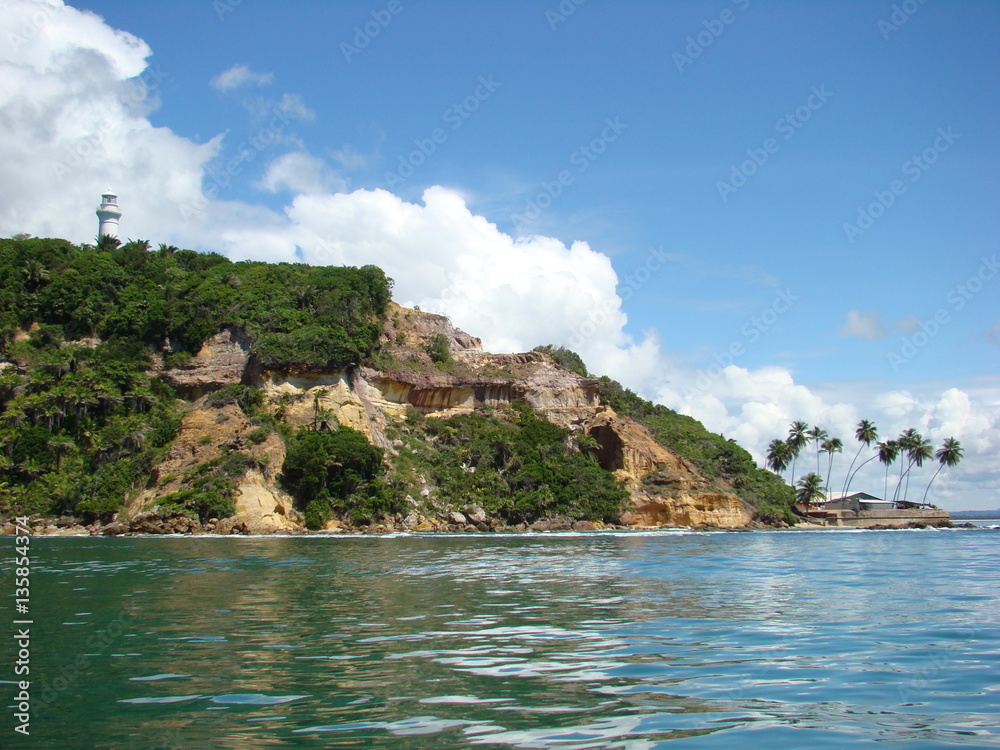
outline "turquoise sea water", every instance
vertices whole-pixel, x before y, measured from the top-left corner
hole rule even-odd
[[[32,540],[31,624],[32,715],[29,739],[13,733],[13,709],[6,707],[0,725],[0,748],[624,748],[842,748],[877,742],[907,748],[1000,746],[1000,531],[980,530],[609,534],[353,538],[37,538]],[[2,539],[0,680],[6,706],[12,702],[13,539]]]

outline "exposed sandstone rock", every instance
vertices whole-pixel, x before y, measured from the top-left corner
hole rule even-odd
[[[397,334],[402,334],[403,345],[421,346],[436,335],[444,335],[448,341],[450,350],[455,353],[482,351],[482,343],[480,339],[455,328],[447,316],[404,308],[391,301],[385,332],[387,340],[394,342]]]
[[[230,328],[214,336],[204,343],[200,351],[185,364],[163,370],[159,374],[164,381],[173,386],[185,397],[191,399],[196,398],[229,384],[243,382],[250,361],[251,341],[241,329]]]
[[[582,378],[557,366],[545,354],[533,353],[510,355],[470,353],[461,360],[466,372],[457,375],[440,371],[424,372],[415,371],[387,372],[366,368],[360,370],[360,378],[365,382],[373,404],[392,413],[402,413],[409,404],[428,416],[446,417],[469,412],[479,406],[500,406],[523,400],[546,415],[551,421],[565,427],[579,426],[599,405],[596,381]]]
[[[285,459],[284,443],[274,432],[256,446],[246,440],[246,435],[253,428],[237,405],[231,404],[215,408],[201,403],[183,418],[178,435],[165,459],[154,471],[152,484],[138,496],[121,519],[136,518],[155,505],[160,498],[186,488],[182,478],[201,463],[224,457],[234,450],[239,450],[257,459],[266,467],[265,472],[251,470],[237,482],[237,492],[234,503],[237,511],[237,526],[243,525],[252,533],[280,533],[301,528],[301,519],[292,506],[292,498],[282,491],[276,481]]]
[[[676,491],[665,494],[648,493],[640,490],[633,493],[634,509],[625,515],[624,522],[630,525],[645,527],[687,527],[700,529],[709,528],[738,528],[748,526],[752,517],[740,498],[736,494],[705,491],[692,492]]]
[[[290,508],[290,499],[277,491],[274,483],[267,480],[260,472],[252,471],[245,476],[239,486],[239,493],[235,502],[237,514],[252,534],[285,533],[300,530],[302,525],[290,519],[287,515]]]
[[[41,533],[50,536],[88,536],[89,532],[86,528],[78,524],[74,524],[69,526],[51,525],[46,527]]]
[[[579,376],[558,366],[544,353],[494,354],[482,352],[480,340],[454,328],[444,316],[407,310],[393,303],[384,334],[384,349],[392,356],[387,360],[415,364],[391,370],[357,367],[326,371],[255,371],[250,360],[250,343],[240,331],[229,330],[209,340],[196,357],[184,365],[160,374],[186,394],[198,395],[230,383],[251,380],[265,391],[265,407],[295,427],[346,425],[364,434],[371,442],[393,452],[384,434],[389,423],[403,419],[410,407],[435,418],[468,413],[480,406],[501,406],[524,400],[555,424],[596,439],[598,461],[624,481],[632,497],[632,507],[621,521],[632,526],[734,527],[747,525],[752,517],[737,496],[710,485],[691,464],[658,443],[646,428],[599,403],[597,381]],[[259,446],[249,446],[243,437],[252,427],[235,404],[216,409],[200,406],[188,414],[165,462],[155,471],[155,483],[132,504],[131,515],[154,504],[157,498],[183,488],[180,478],[193,467],[235,448],[267,460],[265,472],[249,472],[241,481],[236,499],[237,521],[216,523],[211,531],[289,532],[302,528],[302,519],[276,481],[284,461],[284,443],[274,434]],[[416,530],[494,530],[502,527],[477,507],[453,511],[440,503],[441,519],[425,518],[415,511],[389,525]],[[422,348],[434,335],[445,335],[456,361],[445,370],[434,366]],[[536,525],[539,530],[588,529],[596,525],[551,519]],[[419,495],[428,499],[432,491],[425,486]],[[327,531],[346,531],[335,522]]]
[[[604,469],[618,472],[620,477],[632,481],[638,481],[652,471],[668,471],[672,478],[690,481],[702,480],[697,470],[689,461],[678,456],[657,442],[647,428],[629,418],[622,417],[610,409],[605,409],[594,414],[593,418],[585,423],[586,432],[596,440],[599,446],[598,459]]]
[[[380,399],[372,399],[367,382],[358,375],[357,367],[343,370],[292,373],[277,371],[264,371],[258,384],[264,390],[266,408],[291,425],[297,427],[317,426],[320,421],[329,420],[328,427],[334,428],[338,425],[349,427],[362,433],[374,444],[385,449],[393,450],[384,433],[387,418],[402,418],[405,414],[405,404],[382,403]]]
[[[632,507],[621,520],[628,525],[651,527],[667,526],[672,527],[728,528],[745,526],[751,519],[751,515],[737,495],[713,488],[689,461],[675,454],[657,442],[647,428],[610,410],[598,413],[584,428],[599,443],[598,459],[602,466],[624,480],[632,498]]]

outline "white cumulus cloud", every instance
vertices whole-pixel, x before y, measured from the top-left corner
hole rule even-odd
[[[212,87],[224,92],[245,86],[262,86],[269,85],[273,80],[273,73],[257,73],[244,64],[236,64],[213,78],[210,83]]]
[[[271,192],[286,190],[296,193],[323,193],[333,190],[346,191],[346,182],[340,178],[320,159],[304,152],[292,152],[283,155],[269,163],[264,176],[256,185],[262,189]]]
[[[204,166],[217,153],[218,139],[201,145],[152,125],[145,115],[167,75],[157,68],[146,68],[149,46],[132,35],[110,29],[97,16],[55,3],[9,0],[0,16],[0,38],[12,42],[0,46],[0,119],[4,124],[4,137],[0,139],[0,232],[58,236],[92,242],[98,230],[94,212],[103,190],[110,186],[125,197],[123,231],[132,237],[149,237],[180,221],[179,205],[200,192]]]

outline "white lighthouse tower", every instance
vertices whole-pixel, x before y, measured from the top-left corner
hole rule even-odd
[[[117,203],[117,195],[109,189],[102,196],[102,202],[96,212],[100,222],[98,236],[98,238],[105,235],[117,238],[118,234],[119,220],[122,215]]]

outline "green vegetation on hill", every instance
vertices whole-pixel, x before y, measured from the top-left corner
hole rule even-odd
[[[612,474],[601,468],[590,450],[592,439],[587,436],[578,437],[538,416],[527,404],[505,409],[483,410],[446,419],[423,418],[413,413],[399,432],[402,445],[393,463],[396,482],[418,488],[425,482],[436,498],[447,498],[448,505],[463,510],[479,505],[489,517],[499,518],[509,524],[529,523],[548,517],[560,516],[578,520],[617,522],[629,498]]]
[[[59,327],[53,336],[70,340],[86,337],[137,342],[160,351],[168,342],[174,351],[195,354],[207,338],[232,325],[245,329],[253,341],[254,352],[264,366],[338,366],[359,362],[376,349],[393,284],[375,265],[359,268],[313,267],[302,264],[231,261],[222,256],[163,246],[151,252],[146,242],[133,242],[103,251],[54,239],[0,240],[0,346],[9,342],[16,328],[26,330],[33,324]]]
[[[61,347],[49,340],[50,332],[39,331],[27,341],[7,345],[7,354],[27,364],[27,375],[20,375],[8,366],[0,377],[0,513],[31,512],[56,515],[73,514],[87,518],[107,515],[118,509],[128,494],[141,487],[175,435],[179,422],[172,389],[145,374],[149,359],[144,349],[129,342],[107,342],[93,349],[78,346]]]
[[[55,239],[0,240],[0,359],[19,363],[0,368],[0,516],[16,511],[104,518],[120,508],[124,499],[146,486],[150,473],[176,435],[180,418],[173,390],[148,374],[151,355],[169,350],[168,363],[178,362],[198,351],[205,339],[232,325],[248,332],[257,359],[265,366],[335,367],[360,362],[377,348],[393,284],[378,267],[348,268],[230,261],[222,256],[163,246],[152,252],[145,241],[122,245],[103,237],[100,249]],[[185,479],[190,488],[164,499],[164,505],[205,519],[230,514],[236,481],[246,471],[249,455],[233,454]],[[259,404],[260,394],[236,385],[215,394],[214,399],[231,399],[250,415]],[[86,338],[99,339],[96,348],[70,343]]]
[[[709,431],[697,420],[661,405],[650,403],[606,376],[599,379],[600,398],[621,415],[631,417],[648,428],[656,439],[671,450],[692,462],[708,480],[720,480],[733,488],[753,509],[755,519],[768,523],[784,522],[793,524],[796,520],[792,512],[795,491],[772,472],[757,467],[751,455],[734,441]]]
[[[308,528],[319,529],[333,516],[348,517],[354,521],[366,521],[400,512],[403,506],[401,493],[384,482],[383,450],[369,443],[363,434],[349,427],[341,426],[332,431],[299,429],[288,440],[282,479],[285,487],[295,496],[303,510]]]
[[[176,437],[182,414],[175,392],[150,372],[151,358],[163,354],[169,367],[198,352],[204,341],[229,326],[245,330],[257,361],[265,367],[329,369],[377,359],[393,282],[378,267],[346,268],[230,261],[222,256],[172,248],[103,238],[97,249],[56,239],[0,240],[0,517],[23,512],[105,519],[147,486]],[[594,459],[595,440],[552,425],[523,404],[440,420],[415,415],[392,430],[400,448],[387,467],[384,452],[349,427],[331,428],[331,418],[318,414],[312,428],[295,430],[282,421],[282,409],[268,413],[258,388],[234,383],[210,395],[205,402],[212,407],[238,406],[253,426],[238,443],[227,444],[171,482],[182,488],[160,499],[161,508],[207,519],[231,515],[240,478],[252,468],[267,472],[267,458],[251,450],[277,431],[287,447],[281,479],[314,529],[335,515],[358,522],[407,511],[406,492],[417,493],[427,513],[476,508],[511,525],[550,517],[615,522],[628,503],[628,493]],[[792,490],[774,474],[757,468],[749,454],[733,442],[708,432],[698,421],[644,400],[612,380],[599,380],[600,397],[618,412],[644,424],[661,443],[687,458],[722,489],[734,488],[754,509],[758,520],[791,521]],[[453,369],[447,338],[440,334],[426,341],[426,359],[436,368]],[[583,359],[565,347],[537,347],[567,369],[587,377]]]

